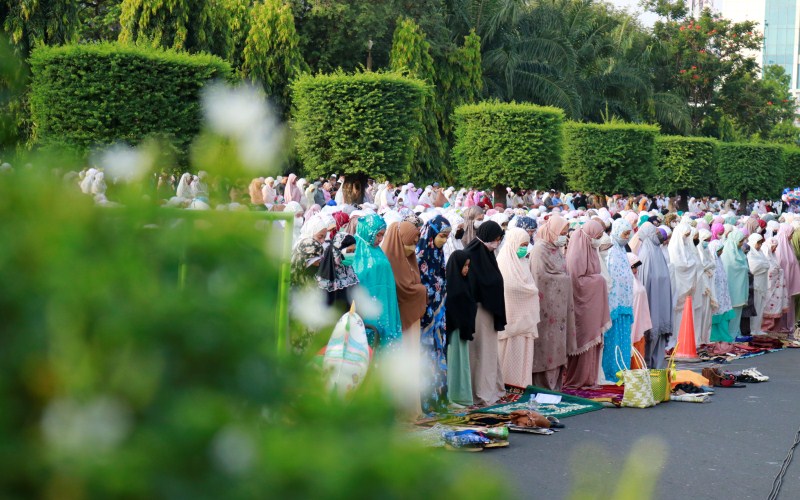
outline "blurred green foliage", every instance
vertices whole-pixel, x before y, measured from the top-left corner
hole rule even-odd
[[[800,147],[792,146],[784,146],[784,158],[785,180],[784,187],[796,187],[800,182]]]

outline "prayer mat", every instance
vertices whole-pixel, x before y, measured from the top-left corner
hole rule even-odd
[[[561,401],[556,404],[538,404],[537,412],[545,416],[554,416],[560,419],[567,417],[599,410],[604,408],[603,404],[594,401],[533,386],[528,386],[522,393],[518,395],[515,401],[500,404],[484,408],[472,413],[487,413],[505,415],[517,410],[528,410],[528,404],[531,394],[536,394],[541,393],[561,396]]]
[[[591,400],[595,402],[603,403],[607,407],[621,407],[624,394],[624,386],[610,385],[603,385],[595,387],[590,387],[578,389],[563,389],[564,393],[569,395]]]

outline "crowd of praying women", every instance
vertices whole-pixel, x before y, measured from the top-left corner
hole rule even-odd
[[[371,332],[377,356],[402,347],[416,356],[422,388],[416,413],[431,414],[462,406],[492,406],[506,394],[506,385],[575,389],[617,382],[617,371],[631,367],[633,350],[638,350],[649,368],[665,368],[667,350],[675,346],[678,329],[685,315],[692,315],[696,345],[723,354],[738,337],[773,332],[793,332],[800,286],[800,216],[767,212],[738,217],[731,211],[677,213],[654,208],[648,211],[608,209],[565,209],[561,203],[532,209],[456,203],[454,192],[446,193],[444,205],[380,206],[367,202],[358,207],[335,202],[312,206],[301,214],[292,260],[294,284],[320,287],[328,305],[344,310],[360,291],[375,307],[359,307]]]

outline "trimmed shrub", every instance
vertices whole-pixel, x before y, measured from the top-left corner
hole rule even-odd
[[[716,141],[712,139],[693,137],[671,136],[658,136],[656,140],[656,159],[652,185],[648,191],[655,193],[674,194],[680,192],[684,194],[690,192],[702,195],[706,195],[710,193],[715,183],[716,173],[715,167]]]
[[[455,133],[456,141],[453,151],[453,157],[463,183],[476,186],[493,188],[496,192],[500,188],[504,197],[506,186],[518,188],[549,188],[556,179],[560,168],[563,145],[563,110],[552,107],[545,107],[524,103],[481,102],[477,104],[459,106],[455,111]]]
[[[373,177],[405,180],[409,173],[414,151],[412,146],[421,129],[422,99],[430,89],[424,82],[392,73],[360,73],[352,75],[338,73],[329,75],[302,75],[293,82],[293,127],[296,132],[296,146],[307,173],[315,177],[333,173],[346,174],[345,199],[348,203],[361,203],[366,177]]]
[[[795,187],[800,186],[800,148],[791,146],[786,146],[784,149],[784,167],[785,171],[784,180],[784,187]]]
[[[630,193],[644,191],[652,175],[655,158],[655,139],[659,131],[657,126],[647,125],[611,123],[607,124],[589,124],[570,122],[565,125],[566,147],[563,168],[569,187],[576,190],[605,193]]]
[[[748,199],[759,198],[778,199],[785,181],[784,166],[784,152],[782,147],[775,145],[748,143],[719,143],[718,148],[717,165],[718,185],[722,196],[730,198],[736,198],[743,202]]]
[[[219,58],[208,55],[190,55],[172,51],[107,43],[94,45],[74,45],[58,47],[39,47],[33,52],[30,60],[32,73],[31,106],[36,142],[42,145],[63,143],[83,150],[120,141],[136,144],[152,134],[166,137],[184,152],[200,128],[201,116],[199,92],[212,79],[231,79],[231,67]]]

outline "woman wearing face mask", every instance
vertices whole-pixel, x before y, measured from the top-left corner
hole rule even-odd
[[[673,317],[673,325],[680,325],[684,314],[694,314],[693,309],[686,309],[687,298],[694,295],[698,280],[698,268],[702,265],[692,240],[692,229],[686,221],[682,221],[675,229],[670,241],[668,248],[673,277],[673,298],[674,302]],[[671,337],[669,347],[675,346],[677,337]]]
[[[735,228],[726,238],[721,259],[724,265],[728,280],[728,285],[731,301],[731,306],[734,314],[729,323],[728,338],[721,341],[728,342],[733,342],[740,333],[740,325],[743,306],[747,305],[749,288],[748,281],[749,268],[747,258],[741,249],[745,239],[743,233]]]
[[[616,373],[622,368],[629,368],[631,353],[631,330],[633,322],[633,277],[625,248],[631,236],[632,228],[626,220],[621,218],[613,221],[611,237],[614,243],[608,254],[607,268],[611,277],[611,284],[609,288],[609,307],[612,326],[604,335],[604,344],[602,366],[605,379],[612,382],[616,380]],[[619,358],[626,366],[619,366]]]
[[[538,326],[538,336],[534,344],[533,385],[553,390],[560,390],[562,383],[563,373],[567,363],[567,353],[569,348],[574,349],[576,343],[572,283],[567,271],[564,253],[569,225],[565,219],[558,215],[551,215],[548,219],[537,231],[537,241],[530,260],[531,271],[540,293],[540,320]]]
[[[527,216],[521,216],[516,219],[516,227],[520,228],[526,231],[529,235],[529,241],[528,250],[529,254],[532,252],[534,243],[534,235],[537,229],[538,225],[535,219],[531,217]]]
[[[422,411],[427,414],[446,409],[449,402],[447,395],[447,341],[445,315],[446,288],[445,283],[445,262],[443,248],[451,233],[450,223],[443,216],[437,215],[422,227],[422,236],[416,246],[416,254],[421,280],[427,291],[427,306],[421,322],[422,374],[423,387],[422,400]]]
[[[758,234],[751,234],[748,238],[748,243],[750,247],[747,257],[750,272],[753,276],[753,284],[755,315],[750,320],[750,329],[751,335],[762,334],[762,324],[764,307],[768,290],[768,275],[770,264],[768,258],[761,250],[763,243],[763,237]]]
[[[507,232],[504,244],[497,258],[498,266],[503,277],[507,324],[504,331],[498,332],[499,354],[504,383],[524,387],[532,384],[532,369],[534,353],[534,340],[537,336],[537,325],[539,321],[539,291],[535,283],[527,262],[528,244],[530,237],[524,229],[514,227]]]
[[[446,268],[446,285],[447,291],[445,309],[448,347],[447,352],[447,364],[448,368],[447,379],[449,400],[457,405],[468,406],[473,405],[473,395],[469,357],[469,342],[474,340],[475,328],[475,321],[478,307],[472,294],[468,277],[470,264],[469,254],[462,250],[456,250],[451,255]]]
[[[649,368],[660,369],[666,368],[665,351],[673,330],[672,299],[671,281],[669,267],[661,249],[661,240],[658,235],[659,229],[648,222],[642,225],[638,233],[641,243],[638,255],[642,263],[638,271],[638,275],[646,292],[652,327],[645,335],[645,362]]]
[[[356,248],[354,257],[353,268],[362,286],[371,299],[379,304],[380,308],[370,307],[363,307],[360,313],[365,322],[375,326],[378,331],[381,350],[392,349],[399,346],[402,336],[402,327],[398,305],[396,285],[392,266],[380,246],[386,232],[386,222],[376,214],[368,214],[358,219],[356,234]]]
[[[607,284],[601,273],[600,261],[597,249],[600,245],[600,238],[605,234],[601,223],[593,220],[588,222],[573,233],[566,254],[566,267],[572,283],[576,338],[574,345],[567,346],[567,365],[564,383],[564,388],[577,389],[596,385],[601,363],[603,334],[611,325],[609,310]]]
[[[478,206],[471,206],[462,213],[463,221],[463,227],[464,231],[461,238],[461,242],[464,248],[474,240],[477,230],[484,218],[484,209]]]
[[[314,280],[323,252],[323,244],[328,228],[328,222],[325,217],[318,214],[309,218],[302,227],[300,237],[292,252],[292,285],[297,286],[305,286],[311,284]]]
[[[492,221],[487,221],[480,226],[476,232],[474,240],[465,248],[470,260],[470,270],[469,274],[470,290],[475,301],[478,305],[475,320],[475,331],[474,340],[470,345],[470,367],[472,375],[473,398],[476,404],[483,405],[493,404],[505,394],[502,371],[498,354],[498,332],[504,331],[506,324],[503,278],[494,255],[503,238],[503,232],[499,225]]]
[[[767,293],[765,297],[761,331],[770,332],[777,332],[780,318],[790,307],[788,295],[786,288],[783,269],[781,267],[776,255],[778,243],[777,238],[771,236],[762,246],[762,250],[769,264],[769,269],[767,275]]]
[[[420,321],[426,311],[427,303],[427,288],[421,283],[420,271],[415,254],[420,235],[416,227],[410,222],[403,221],[390,225],[381,246],[389,261],[395,278],[396,292],[402,327],[402,343],[407,359],[409,374],[413,386],[420,387],[420,360],[421,340]],[[409,408],[415,416],[422,413],[420,396],[418,392],[413,401],[409,401]]]

